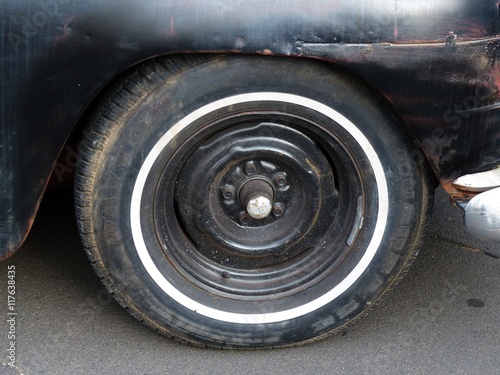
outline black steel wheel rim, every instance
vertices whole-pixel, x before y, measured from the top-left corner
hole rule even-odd
[[[173,151],[169,151],[159,162],[163,164],[152,199],[152,212],[156,237],[166,259],[176,274],[169,279],[188,296],[191,290],[204,291],[227,300],[251,301],[278,300],[287,296],[309,293],[312,286],[327,278],[340,281],[352,268],[341,269],[346,259],[353,256],[352,265],[359,259],[353,242],[360,231],[357,227],[360,214],[364,206],[364,185],[349,147],[332,132],[332,120],[308,110],[291,106],[284,111],[276,111],[277,104],[265,103],[250,111],[211,115],[210,119],[191,125],[198,130],[186,132]],[[256,182],[258,194],[270,196],[274,209],[264,218],[244,218],[245,204],[242,191],[250,182]],[[307,296],[311,301],[323,292],[319,290]],[[282,209],[275,212],[275,204]]]

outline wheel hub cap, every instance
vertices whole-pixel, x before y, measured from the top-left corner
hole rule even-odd
[[[253,218],[258,220],[268,217],[271,213],[273,207],[272,205],[272,201],[274,194],[273,188],[269,183],[262,179],[255,179],[247,182],[243,185],[240,191],[240,201],[246,209],[247,213]]]

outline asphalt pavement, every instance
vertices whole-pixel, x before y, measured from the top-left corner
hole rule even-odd
[[[431,226],[427,238],[418,258],[407,276],[387,298],[385,302],[356,324],[329,339],[302,347],[276,350],[223,350],[199,349],[177,343],[154,332],[137,321],[108,296],[88,263],[79,240],[74,219],[71,194],[65,191],[52,192],[44,201],[28,240],[15,256],[0,264],[2,313],[0,328],[0,374],[39,374],[60,375],[97,374],[101,375],[170,374],[293,374],[426,374],[500,374],[500,246],[471,239],[464,232],[461,213],[450,206],[443,192],[438,190]]]

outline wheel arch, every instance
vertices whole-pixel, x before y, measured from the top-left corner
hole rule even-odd
[[[420,149],[410,128],[404,121],[390,101],[365,78],[356,72],[350,70],[348,64],[344,64],[325,59],[308,56],[287,56],[269,53],[265,51],[256,53],[220,52],[203,53],[195,51],[191,52],[183,52],[179,51],[138,60],[124,67],[112,77],[104,81],[100,88],[92,94],[89,101],[83,104],[81,113],[74,117],[73,124],[65,127],[66,134],[59,137],[63,141],[57,146],[58,151],[47,170],[44,184],[38,195],[34,197],[30,215],[18,219],[20,229],[18,238],[11,239],[5,252],[0,258],[6,258],[13,254],[22,244],[26,238],[34,221],[40,203],[47,188],[53,188],[72,184],[74,175],[79,144],[82,138],[85,127],[91,115],[95,109],[106,97],[110,91],[114,89],[130,76],[134,70],[139,69],[153,59],[190,54],[220,56],[243,55],[255,58],[287,58],[301,60],[305,63],[312,62],[321,63],[336,71],[341,70],[343,74],[357,86],[364,89],[373,99],[378,101],[390,115],[394,116],[414,141],[416,151]],[[427,163],[425,158],[421,156],[421,161]]]
[[[412,139],[415,145],[416,150],[422,150],[410,126],[402,117],[394,104],[363,75],[350,69],[348,63],[336,62],[328,59],[309,56],[290,56],[265,53],[212,52],[200,52],[196,51],[188,52],[184,52],[178,51],[151,57],[138,61],[123,69],[116,75],[110,79],[99,89],[88,103],[85,108],[69,130],[66,140],[62,146],[57,158],[57,163],[63,170],[67,170],[65,164],[67,155],[73,155],[78,148],[78,144],[81,140],[84,129],[96,107],[104,100],[110,91],[114,90],[128,77],[132,75],[134,70],[139,69],[152,60],[177,56],[188,55],[207,55],[225,57],[223,56],[241,55],[253,58],[289,58],[303,61],[305,63],[311,63],[318,62],[327,66],[333,71],[339,71],[355,85],[363,90],[382,105],[387,113],[396,118],[398,122],[404,130]],[[51,180],[49,186],[56,186],[60,183],[66,183],[54,176],[57,166],[55,164],[51,171]],[[75,169],[70,164],[69,169]]]

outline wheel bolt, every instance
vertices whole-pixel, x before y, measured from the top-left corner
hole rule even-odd
[[[283,216],[285,212],[285,209],[283,204],[281,203],[275,203],[273,206],[272,212],[274,216],[278,218]]]
[[[225,185],[221,190],[222,195],[225,200],[229,200],[233,199],[235,193],[235,189],[233,186],[229,185]]]
[[[274,181],[278,187],[284,187],[287,183],[286,173],[280,172],[282,173],[277,173],[274,177]]]
[[[245,163],[245,172],[247,175],[251,175],[255,173],[256,171],[256,166],[254,162],[252,161],[250,161]]]
[[[247,212],[242,212],[239,217],[240,223],[240,224],[244,226],[248,226],[250,223],[250,217]]]

